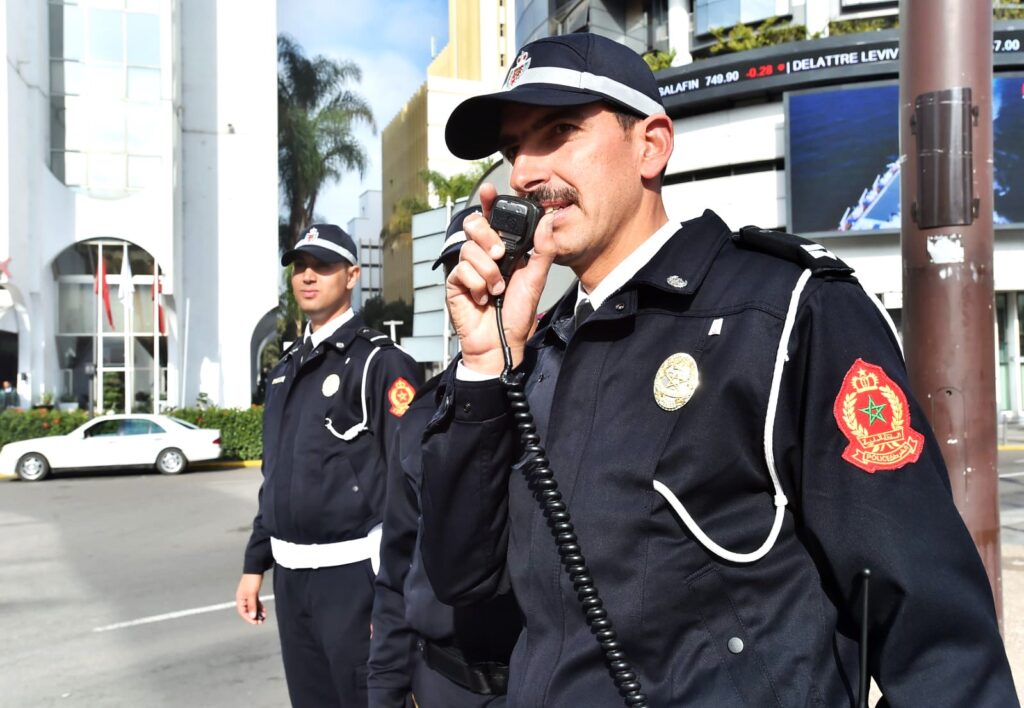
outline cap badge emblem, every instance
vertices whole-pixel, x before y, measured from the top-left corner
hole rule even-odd
[[[517,58],[514,64],[510,69],[502,89],[507,90],[513,88],[521,79],[525,71],[529,68],[531,60],[528,51],[522,51]]]
[[[331,397],[338,392],[340,385],[340,377],[336,374],[332,373],[325,378],[322,384],[322,394],[326,397]]]
[[[304,239],[306,241],[311,241],[317,239],[319,236],[318,230],[313,226],[307,233]]]
[[[692,356],[687,353],[675,353],[668,357],[660,366],[655,376],[653,389],[656,402],[663,410],[670,411],[678,410],[688,402],[699,385],[699,374],[696,362]]]

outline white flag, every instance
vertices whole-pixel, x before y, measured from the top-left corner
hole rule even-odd
[[[129,310],[133,308],[134,293],[135,289],[132,280],[132,272],[130,266],[129,259],[126,254],[123,259],[117,296],[125,309]]]

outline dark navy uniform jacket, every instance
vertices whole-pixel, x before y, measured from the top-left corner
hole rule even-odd
[[[457,645],[469,661],[506,663],[521,627],[520,614],[513,598],[505,594],[475,605],[456,608],[441,603],[435,595],[424,570],[419,550],[421,529],[420,504],[422,434],[437,407],[434,394],[441,376],[437,376],[423,385],[401,423],[389,461],[388,484],[381,549],[381,567],[376,579],[372,622],[374,630],[370,653],[368,684],[371,707],[392,708],[401,706],[412,687],[410,655],[418,641],[425,640],[448,646]],[[480,705],[490,705],[494,697],[480,695]]]
[[[269,374],[263,422],[263,482],[259,495],[259,508],[245,553],[244,573],[264,573],[273,563],[269,537],[300,544],[329,543],[360,538],[380,522],[386,486],[388,446],[420,380],[419,366],[384,335],[368,328],[357,314],[324,341],[300,363],[301,340],[291,347]],[[365,419],[365,428],[350,440],[338,438]]]
[[[749,563],[727,562],[700,543],[651,484],[657,479],[674,493],[710,540],[735,552],[753,552],[767,539],[776,513],[763,440],[775,361],[792,294],[803,269],[797,263],[741,246],[718,216],[708,212],[684,225],[655,256],[574,333],[569,332],[574,295],[562,301],[526,349],[527,395],[595,582],[652,706],[854,706],[858,684],[859,572],[870,567],[869,667],[891,706],[1018,706],[983,565],[954,505],[944,465],[921,408],[913,401],[897,340],[854,279],[833,273],[810,278],[799,298],[772,431],[773,459],[787,503],[777,541],[762,559]],[[500,382],[449,379],[442,404],[432,424],[424,453],[424,561],[439,598],[452,604],[478,600],[512,586],[525,615],[526,626],[511,660],[509,706],[602,708],[622,705],[559,560],[544,518],[519,471],[519,447]],[[835,411],[848,396],[846,377],[859,359],[881,368],[891,383],[873,410],[892,422],[892,411],[876,406],[898,400],[897,386],[908,398],[896,423],[921,433],[918,461],[871,473],[843,458],[851,442]],[[680,409],[667,412],[654,400],[655,378],[663,362],[674,353],[688,353],[697,363],[701,383]],[[871,410],[850,414],[866,426]]]

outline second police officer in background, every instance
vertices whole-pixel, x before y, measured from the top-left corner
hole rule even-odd
[[[337,225],[319,224],[309,227],[294,248],[283,255],[282,265],[294,264],[291,283],[296,302],[307,318],[305,333],[285,353],[268,375],[263,426],[263,482],[236,598],[236,611],[250,624],[262,624],[266,614],[259,595],[263,574],[274,566],[275,610],[291,704],[301,708],[358,708],[367,706],[366,678],[374,579],[379,561],[380,527],[391,441],[414,396],[420,377],[418,365],[385,335],[368,328],[350,304],[360,271],[354,241]]]
[[[821,247],[798,237],[746,228],[736,235],[711,211],[680,225],[670,223],[661,197],[662,177],[673,148],[673,123],[663,110],[656,81],[639,55],[598,35],[582,33],[541,39],[523,47],[499,92],[468,99],[450,117],[445,138],[454,155],[474,160],[500,149],[511,165],[511,188],[534,197],[547,212],[537,229],[534,256],[505,283],[495,261],[505,253],[498,236],[481,217],[466,219],[461,261],[447,281],[449,311],[461,341],[462,361],[446,373],[439,411],[429,425],[423,456],[423,558],[435,591],[446,603],[476,602],[513,587],[526,624],[510,663],[509,706],[608,708],[649,699],[648,706],[853,706],[858,696],[862,623],[869,636],[866,666],[891,706],[1002,708],[1018,705],[983,565],[952,501],[947,473],[921,407],[911,397],[897,338],[845,265]],[[492,298],[503,295],[503,329],[575,531],[570,532],[524,447],[499,374],[505,361]],[[551,262],[571,266],[580,281],[528,336]],[[637,688],[607,628],[599,630],[623,693],[615,689],[580,602],[599,623],[607,611],[641,685]],[[584,571],[569,580],[559,563],[580,567],[578,543],[601,594],[603,608],[593,605]],[[860,573],[871,569],[869,613],[862,614]],[[525,468],[550,513],[542,513],[521,472]],[[496,195],[485,184],[480,196],[487,215]],[[548,524],[561,535],[557,550]]]
[[[513,596],[506,592],[484,602],[454,609],[438,601],[424,572],[420,550],[420,488],[423,474],[421,456],[423,431],[437,407],[435,396],[439,375],[422,385],[413,404],[402,419],[389,461],[388,495],[385,504],[380,570],[376,582],[368,683],[371,708],[402,708],[411,694],[420,708],[499,708],[505,705],[509,655],[521,628],[521,617]],[[459,210],[453,217],[434,269],[443,264],[445,277],[456,263],[465,238],[461,225],[469,214],[481,212],[478,206]]]

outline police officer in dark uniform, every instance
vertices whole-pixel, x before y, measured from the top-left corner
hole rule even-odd
[[[354,708],[367,705],[366,676],[374,577],[379,563],[380,528],[391,440],[419,385],[419,366],[383,334],[370,329],[351,308],[351,293],[360,275],[354,242],[341,228],[326,223],[309,227],[294,248],[283,255],[282,265],[294,264],[291,282],[296,301],[308,319],[304,335],[288,349],[268,376],[263,432],[263,482],[236,598],[237,612],[250,624],[262,624],[266,614],[259,596],[263,573],[274,566],[274,592],[282,655],[291,701],[294,706]]]
[[[437,408],[435,397],[439,375],[424,384],[402,421],[390,461],[381,550],[381,569],[377,576],[368,682],[371,708],[402,708],[412,695],[420,708],[497,708],[504,706],[508,674],[507,662],[522,625],[519,610],[511,594],[503,593],[487,601],[453,609],[437,600],[424,571],[420,551],[420,489],[422,477],[421,457],[423,430]],[[465,238],[461,225],[468,214],[481,213],[478,206],[456,212],[448,228],[442,250],[433,268],[443,265],[446,275],[456,263]]]
[[[923,412],[911,395],[897,337],[848,269],[818,244],[753,228],[734,234],[712,211],[680,225],[669,223],[661,197],[661,178],[673,147],[673,122],[665,115],[654,78],[638,55],[611,40],[583,33],[537,40],[522,49],[499,93],[467,99],[452,113],[445,136],[452,153],[470,160],[500,149],[512,165],[511,186],[544,207],[532,257],[505,282],[496,265],[505,250],[484,217],[466,219],[461,261],[447,281],[449,310],[461,343],[463,359],[446,373],[423,451],[423,560],[438,598],[454,604],[481,601],[512,586],[526,621],[510,663],[509,706],[623,706],[681,706],[854,706],[863,672],[876,678],[887,706],[1018,706],[983,565],[952,501],[946,469]],[[527,337],[550,263],[570,265],[580,282]],[[507,354],[524,383],[532,419],[511,404],[500,379]],[[498,335],[494,299],[501,295],[507,351]],[[535,425],[547,458],[522,443]],[[485,216],[496,198],[494,188],[480,189]],[[558,494],[543,476],[549,464]]]

